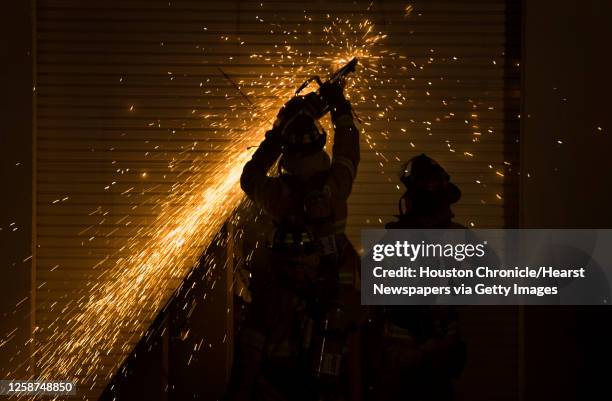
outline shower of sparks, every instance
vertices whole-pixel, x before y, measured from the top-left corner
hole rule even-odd
[[[202,115],[202,119],[218,132],[224,133],[216,152],[221,157],[211,166],[210,154],[197,158],[178,174],[185,178],[173,186],[168,195],[157,203],[158,213],[153,223],[136,231],[119,250],[118,258],[112,268],[106,268],[80,298],[70,301],[56,320],[43,327],[37,328],[37,335],[46,339],[34,347],[34,358],[39,379],[77,378],[83,386],[90,387],[106,383],[114,374],[122,361],[113,366],[101,366],[102,357],[109,354],[127,354],[144,333],[154,317],[187,274],[241,201],[243,196],[238,183],[243,166],[253,152],[251,148],[259,142],[284,101],[288,100],[302,80],[314,73],[324,77],[353,57],[359,57],[359,69],[350,79],[347,91],[352,102],[357,105],[371,100],[366,89],[380,80],[379,64],[386,53],[379,45],[386,36],[375,31],[373,23],[367,20],[354,24],[350,21],[331,20],[324,32],[326,50],[316,56],[293,47],[291,42],[296,32],[286,30],[287,40],[272,51],[259,54],[250,54],[250,58],[271,66],[269,73],[250,80],[229,75],[225,78],[234,80],[237,87],[228,83],[225,96],[232,109],[231,117],[208,114]],[[376,112],[359,115],[367,126],[372,120],[388,113],[388,108],[378,106]],[[178,160],[168,166],[171,172],[186,162]],[[221,40],[235,40],[245,46],[249,45],[238,38],[223,36]],[[375,148],[375,140],[364,132],[370,147]],[[147,179],[150,174],[138,172],[141,179]],[[114,181],[104,188],[111,189],[118,182]],[[130,216],[120,220],[128,226]],[[90,215],[103,215],[99,208]],[[129,105],[129,112],[135,112],[135,106]],[[131,188],[122,194],[130,196]],[[108,263],[106,258],[97,265]],[[247,101],[241,92],[254,102]],[[376,153],[383,159],[383,153]],[[88,228],[82,234],[87,235]]]
[[[112,352],[128,352],[133,343],[140,338],[152,318],[149,311],[158,311],[168,299],[168,281],[180,282],[196,261],[202,248],[219,230],[242,196],[236,184],[240,175],[242,165],[249,159],[249,151],[228,150],[228,160],[216,169],[216,175],[207,180],[202,177],[196,177],[197,182],[183,183],[189,187],[178,196],[171,195],[170,200],[152,226],[150,241],[140,244],[137,239],[128,241],[125,247],[133,249],[129,257],[119,259],[111,271],[105,273],[101,286],[91,288],[88,298],[79,303],[77,312],[66,322],[54,322],[43,329],[51,332],[48,343],[36,348],[34,355],[41,378],[66,377],[81,377],[85,383],[91,384],[99,372],[100,356]],[[115,365],[102,379],[109,378],[117,367]]]
[[[99,276],[91,278],[91,286],[78,292],[62,309],[55,321],[42,324],[36,330],[37,337],[46,339],[35,344],[33,359],[39,379],[63,379],[76,380],[85,387],[104,386],[113,375],[122,361],[118,357],[114,366],[103,366],[101,362],[104,355],[127,355],[176,288],[198,261],[203,249],[208,246],[242,200],[243,196],[238,184],[242,169],[283,103],[289,99],[302,81],[313,74],[324,77],[354,57],[359,59],[358,70],[348,79],[347,94],[357,111],[363,140],[375,156],[383,174],[401,161],[400,153],[391,146],[381,147],[391,136],[388,126],[398,121],[394,111],[410,101],[404,87],[393,82],[393,74],[404,74],[414,83],[416,74],[435,62],[435,50],[430,48],[428,61],[418,63],[387,49],[384,44],[386,38],[369,19],[357,21],[329,17],[323,32],[323,43],[311,43],[323,50],[312,52],[297,43],[309,40],[312,32],[286,28],[256,17],[257,21],[270,26],[270,31],[284,34],[285,40],[269,49],[246,56],[264,71],[256,75],[242,75],[232,72],[233,63],[239,64],[238,57],[229,57],[220,77],[226,84],[222,94],[231,109],[230,113],[207,112],[199,115],[203,123],[215,133],[213,138],[204,138],[188,147],[168,165],[168,172],[179,177],[168,193],[154,201],[156,216],[153,222],[133,229],[133,233],[115,255],[99,261],[94,270],[116,259],[112,266],[101,269]],[[477,143],[483,135],[494,134],[494,127],[484,126],[477,111],[480,105],[469,99],[472,111],[464,114],[447,111],[450,103],[443,99],[442,115],[426,121],[408,120],[411,125],[433,136],[437,123],[451,118],[465,123],[466,132],[473,133],[473,142]],[[465,158],[475,158],[475,149],[456,149],[451,140],[439,138],[446,151]],[[154,170],[133,172],[118,167],[118,174],[136,173],[143,182],[154,177]],[[246,47],[250,44],[239,37],[224,34],[219,40]],[[390,75],[385,62],[388,58],[405,65]],[[424,90],[429,97],[434,92],[437,81],[429,80]],[[107,211],[99,208],[89,214],[105,221]],[[89,235],[92,225],[80,233],[88,242],[96,239],[95,235]],[[117,222],[129,227],[132,219],[127,215]],[[136,114],[142,106],[129,104],[127,110]],[[394,174],[386,179],[401,191]],[[121,195],[131,197],[137,191],[130,187]],[[199,88],[211,94],[206,82],[199,82]],[[194,158],[192,150],[201,149],[209,150]],[[493,170],[494,175],[503,179],[505,170]],[[118,182],[112,181],[103,189],[111,190]],[[150,127],[159,127],[160,121],[150,121]],[[175,74],[169,70],[167,79],[174,80]],[[400,128],[402,136],[412,128]],[[405,10],[409,16],[413,9],[410,4]],[[501,194],[495,194],[495,199],[502,200]],[[55,304],[45,306],[53,310]],[[411,148],[418,147],[410,141]],[[195,108],[190,114],[199,113]]]

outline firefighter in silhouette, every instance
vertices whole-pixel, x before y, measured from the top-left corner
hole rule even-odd
[[[423,154],[412,158],[402,166],[400,173],[400,180],[407,189],[399,201],[399,210],[398,221],[388,223],[385,228],[392,229],[396,228],[409,229],[466,228],[452,221],[454,215],[451,210],[451,205],[457,202],[461,196],[461,192],[457,186],[450,182],[450,176],[436,161]]]
[[[416,306],[385,306],[373,310],[368,328],[368,338],[367,342],[368,356],[369,399],[376,401],[408,400],[419,401],[446,401],[452,399],[452,378],[460,373],[465,362],[466,348],[459,335],[455,309],[450,307],[420,305]],[[387,229],[431,229],[466,228],[452,221],[453,215],[450,205],[459,200],[461,193],[458,187],[451,183],[449,175],[439,164],[424,154],[420,154],[403,165],[399,175],[407,190],[400,199],[398,220],[387,224]]]
[[[321,86],[320,97],[329,107],[334,128],[334,140],[331,160],[325,151],[326,133],[308,110],[305,97],[297,96],[282,107],[272,128],[244,168],[241,178],[241,186],[249,198],[273,218],[275,229],[267,246],[256,249],[252,259],[250,287],[252,298],[239,337],[228,398],[232,400],[336,400],[359,399],[359,391],[349,384],[357,363],[356,352],[347,351],[354,342],[356,324],[350,309],[355,295],[354,274],[360,259],[344,233],[347,216],[347,203],[360,159],[358,130],[354,125],[351,106],[343,93],[343,81]],[[278,162],[278,176],[269,176],[268,172]]]

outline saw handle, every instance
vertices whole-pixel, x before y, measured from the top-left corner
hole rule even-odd
[[[343,78],[350,73],[355,71],[356,65],[358,64],[358,60],[355,56],[346,64],[341,68],[334,72],[331,76],[326,82],[322,82],[319,76],[315,75],[310,77],[300,85],[300,87],[296,90],[295,95],[297,95],[312,82],[315,81],[321,87],[327,84],[333,84],[339,81]]]
[[[324,83],[323,83],[318,75],[313,75],[315,76],[312,76],[302,83],[302,85],[296,90],[295,95],[297,95],[313,81],[316,81],[319,86],[320,87],[324,85]]]

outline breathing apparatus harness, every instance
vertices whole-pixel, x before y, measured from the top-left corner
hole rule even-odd
[[[322,83],[318,76],[311,77],[300,86],[292,99],[287,102],[280,111],[270,135],[276,135],[281,144],[283,155],[279,163],[280,178],[287,182],[295,201],[288,216],[283,216],[277,223],[272,245],[273,254],[286,258],[288,270],[299,276],[298,270],[311,270],[314,274],[306,279],[307,283],[297,286],[307,290],[301,294],[304,310],[301,320],[301,353],[307,357],[320,400],[338,399],[341,391],[340,378],[345,366],[346,345],[351,326],[343,305],[339,300],[340,286],[338,264],[342,242],[336,232],[331,190],[327,185],[329,168],[314,172],[308,177],[296,177],[283,162],[290,158],[308,158],[323,150],[328,136],[318,121],[334,107],[338,112],[345,106],[350,112],[350,104],[343,97],[343,78],[355,69],[357,62],[355,58],[334,73],[328,81]],[[299,95],[313,80],[319,84],[319,90],[305,95]],[[317,261],[307,268],[310,258]]]

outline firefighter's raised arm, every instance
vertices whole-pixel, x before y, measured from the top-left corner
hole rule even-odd
[[[268,200],[280,194],[276,194],[280,188],[276,188],[277,186],[274,180],[267,176],[269,169],[275,164],[281,153],[282,147],[276,131],[274,129],[267,132],[265,138],[261,143],[253,155],[250,161],[246,163],[243,169],[240,181],[241,187],[250,199],[257,203],[265,208],[268,206]]]
[[[332,162],[330,178],[330,183],[332,190],[336,192],[338,196],[346,198],[350,195],[353,183],[355,179],[360,158],[359,132],[354,123],[350,102],[343,96],[343,83],[337,83],[329,86],[325,85],[321,88],[321,95],[330,106],[331,117],[334,128],[334,141],[332,151]]]

